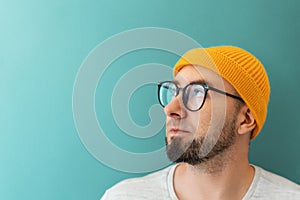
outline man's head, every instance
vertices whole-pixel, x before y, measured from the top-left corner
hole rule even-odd
[[[174,84],[162,85],[166,88],[171,87],[173,92],[173,97],[166,96],[166,103],[161,102],[165,108],[165,112],[167,116],[166,128],[167,135],[166,139],[167,147],[167,153],[170,160],[179,162],[183,161],[194,165],[208,160],[229,150],[236,142],[237,138],[247,138],[248,141],[256,137],[262,127],[266,117],[270,88],[267,75],[261,63],[253,55],[246,51],[236,47],[227,46],[225,47],[219,47],[195,49],[188,51],[177,63],[174,68]],[[161,94],[160,99],[162,99],[165,94]],[[200,106],[199,102],[204,102]]]

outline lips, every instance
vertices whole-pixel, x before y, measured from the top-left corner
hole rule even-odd
[[[181,134],[188,133],[188,131],[178,128],[171,128],[169,131],[170,134]]]
[[[184,135],[188,133],[192,133],[189,131],[189,127],[185,125],[185,123],[181,121],[172,119],[173,120],[169,119],[169,121],[167,118],[166,127],[166,133],[167,137],[170,137]]]

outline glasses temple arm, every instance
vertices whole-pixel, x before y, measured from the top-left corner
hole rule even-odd
[[[221,94],[223,94],[230,97],[240,100],[241,102],[245,102],[244,101],[242,98],[229,93],[222,91],[212,87],[207,86],[207,89],[212,90]]]

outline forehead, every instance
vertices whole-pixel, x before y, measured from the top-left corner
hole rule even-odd
[[[175,83],[176,82],[182,87],[191,82],[193,82],[197,81],[206,83],[207,85],[221,89],[223,88],[228,89],[234,91],[234,89],[229,82],[224,79],[217,73],[211,70],[204,67],[191,65],[187,65],[180,70],[174,78]]]

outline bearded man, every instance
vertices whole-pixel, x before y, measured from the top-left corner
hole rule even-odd
[[[192,49],[180,58],[174,68],[174,79],[170,81],[165,81],[158,84],[158,98],[160,103],[164,108],[166,116],[166,152],[169,159],[176,163],[164,169],[143,177],[124,180],[106,191],[102,199],[131,200],[135,199],[194,200],[261,200],[278,199],[291,200],[300,199],[300,186],[288,180],[249,163],[248,158],[249,144],[259,133],[266,119],[270,92],[270,86],[267,74],[261,62],[253,55],[247,51],[237,47],[229,46],[221,46],[217,47]]]

